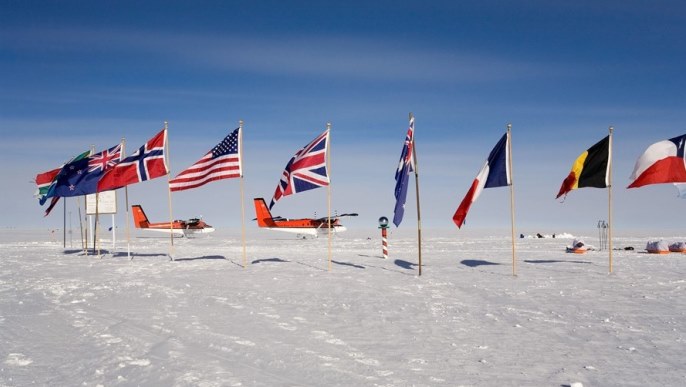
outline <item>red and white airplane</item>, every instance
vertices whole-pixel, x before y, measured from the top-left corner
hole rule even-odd
[[[325,217],[316,219],[312,218],[290,219],[279,217],[273,217],[264,199],[262,198],[255,198],[254,203],[256,214],[256,219],[259,227],[277,231],[281,231],[298,234],[300,236],[317,236],[319,233],[327,235],[329,227],[329,218]],[[331,228],[334,233],[346,231],[346,228],[340,224],[339,218],[349,216],[359,216],[355,213],[338,215],[331,218]]]
[[[172,232],[176,235],[183,236],[189,236],[198,233],[210,233],[216,230],[199,218],[195,218],[187,220],[174,220],[172,223],[168,222],[150,223],[141,205],[132,205],[133,216],[135,228],[152,231],[155,231],[168,233]]]

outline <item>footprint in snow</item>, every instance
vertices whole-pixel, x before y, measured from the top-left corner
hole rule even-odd
[[[238,340],[234,343],[241,345],[248,346],[252,347],[256,345],[256,344],[248,340]]]
[[[10,366],[26,366],[34,362],[33,361],[33,360],[20,353],[9,353],[4,363]]]

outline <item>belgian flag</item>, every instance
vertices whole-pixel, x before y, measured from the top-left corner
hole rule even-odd
[[[604,188],[608,188],[609,160],[610,151],[609,147],[610,141],[610,136],[608,135],[580,155],[573,164],[572,169],[568,176],[564,180],[556,198],[565,195],[574,189],[587,187]]]

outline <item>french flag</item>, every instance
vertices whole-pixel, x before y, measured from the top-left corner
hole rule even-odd
[[[484,188],[489,188],[507,186],[511,185],[511,174],[509,164],[509,133],[505,133],[493,149],[481,170],[473,182],[469,190],[456,211],[453,217],[455,223],[460,229],[463,224],[472,203],[474,203],[481,193]]]
[[[635,188],[651,184],[672,183],[686,183],[686,158],[685,153],[686,135],[682,135],[668,140],[660,141],[649,146],[643,154],[638,159],[635,165],[634,171],[630,177],[631,183],[627,188]]]

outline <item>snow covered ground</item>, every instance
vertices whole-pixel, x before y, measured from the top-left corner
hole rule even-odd
[[[517,239],[518,277],[512,276],[509,234],[466,237],[458,231],[425,231],[423,276],[417,277],[415,234],[394,232],[389,239],[391,259],[381,259],[378,230],[348,232],[335,238],[332,269],[327,271],[327,239],[297,240],[289,235],[260,230],[249,231],[247,268],[242,267],[240,235],[237,231],[219,231],[204,238],[175,240],[174,262],[167,260],[168,239],[140,236],[131,240],[136,259],[127,260],[124,243],[102,258],[82,255],[76,248],[64,248],[45,231],[3,230],[0,236],[0,385],[15,386],[38,385],[319,386],[342,385],[348,386],[467,385],[559,386],[580,382],[587,386],[686,385],[686,254],[656,256],[634,251],[615,251],[614,273],[608,275],[607,252],[590,252],[582,256],[563,252],[570,239]],[[643,251],[648,235],[614,239],[615,247],[633,246]],[[587,243],[597,245],[597,238],[586,236]],[[680,238],[664,235],[672,243]]]

